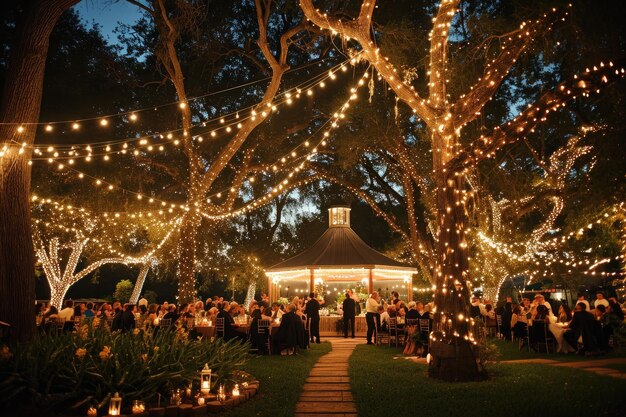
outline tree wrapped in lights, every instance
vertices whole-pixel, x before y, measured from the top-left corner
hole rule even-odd
[[[472,285],[469,272],[467,232],[468,222],[468,203],[474,192],[468,187],[467,176],[477,164],[496,155],[497,151],[533,132],[536,126],[573,99],[588,96],[607,83],[624,76],[624,69],[610,62],[603,62],[560,84],[557,89],[544,94],[524,111],[489,135],[483,135],[465,145],[462,140],[462,129],[479,116],[483,108],[493,96],[519,57],[529,46],[538,33],[552,30],[556,21],[565,18],[569,12],[553,9],[538,20],[522,23],[517,30],[507,34],[494,59],[486,65],[484,73],[468,91],[451,104],[446,87],[449,74],[448,46],[451,24],[458,12],[459,0],[442,0],[434,19],[430,39],[428,78],[428,98],[422,97],[410,83],[404,81],[392,63],[384,57],[372,38],[372,16],[376,7],[376,0],[365,0],[361,6],[359,16],[353,19],[340,19],[317,10],[311,0],[301,0],[301,7],[307,18],[318,26],[357,44],[362,50],[361,54],[377,71],[399,98],[424,122],[430,134],[432,149],[432,172],[430,177],[435,186],[436,223],[434,232],[435,276],[436,331],[431,335],[431,360],[429,370],[431,376],[448,380],[472,380],[482,378],[485,374],[476,358],[475,342],[469,312],[469,297]]]

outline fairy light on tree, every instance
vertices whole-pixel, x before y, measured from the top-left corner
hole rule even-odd
[[[388,59],[382,55],[371,36],[372,15],[376,7],[376,0],[365,0],[361,6],[359,16],[353,19],[339,19],[317,10],[311,0],[301,0],[300,5],[306,17],[316,25],[358,44],[362,51],[362,55],[377,71],[395,93],[426,125],[431,136],[432,154],[432,179],[436,188],[435,264],[434,273],[435,281],[436,331],[432,333],[430,376],[448,380],[471,380],[483,378],[486,374],[476,359],[477,353],[469,313],[469,297],[472,283],[470,277],[467,233],[468,221],[466,175],[481,161],[494,156],[499,149],[522,138],[555,111],[576,97],[587,97],[608,82],[624,75],[623,68],[603,63],[559,85],[558,89],[545,94],[527,109],[489,137],[484,136],[464,147],[460,141],[463,127],[477,118],[484,106],[493,96],[519,57],[529,46],[538,33],[552,30],[555,22],[567,16],[568,12],[554,9],[544,14],[543,19],[522,23],[517,31],[509,33],[498,54],[485,68],[484,74],[467,93],[450,104],[446,89],[448,58],[448,45],[451,23],[458,11],[460,0],[442,0],[434,18],[430,39],[428,78],[428,97],[423,97],[401,78],[398,71]]]

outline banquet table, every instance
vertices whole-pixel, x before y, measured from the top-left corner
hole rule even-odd
[[[216,326],[212,325],[213,326],[204,325],[206,326],[196,326],[195,325],[194,330],[198,333],[206,340],[210,340],[214,338],[216,333]]]

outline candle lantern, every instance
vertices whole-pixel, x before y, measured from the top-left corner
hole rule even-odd
[[[201,396],[200,395],[197,399],[197,402],[199,406],[201,406],[205,404],[205,398]]]
[[[86,412],[87,417],[97,417],[97,410],[94,406],[90,406],[87,410],[87,414]]]
[[[175,390],[177,391],[173,391],[171,399],[171,405],[179,406],[181,403],[182,402],[180,389]]]
[[[226,394],[224,385],[223,384],[219,386],[218,393],[217,397],[218,401],[223,402],[226,400]]]
[[[117,392],[116,392],[113,397],[111,397],[109,405],[108,414],[111,416],[119,416],[121,413],[121,407],[122,399]]]
[[[132,410],[132,414],[141,414],[145,412],[145,404],[144,402],[139,400],[135,400],[133,403]]]
[[[201,374],[201,392],[203,396],[208,397],[209,393],[210,393],[211,383],[211,370],[208,366],[208,364],[205,364],[205,367],[202,369]]]
[[[232,391],[232,396],[234,397],[238,397],[240,394],[239,385],[237,384],[236,383]]]
[[[192,396],[192,386],[191,384],[186,388],[185,393],[186,397],[191,398]]]

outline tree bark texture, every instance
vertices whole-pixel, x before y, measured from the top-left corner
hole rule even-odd
[[[0,149],[7,147],[0,161],[0,298],[0,320],[11,324],[10,338],[13,342],[30,339],[35,333],[34,310],[35,289],[34,274],[34,254],[31,233],[30,203],[29,198],[31,171],[28,162],[31,153],[25,149],[20,153],[21,144],[33,145],[37,126],[26,124],[38,122],[40,111],[45,66],[49,43],[49,37],[61,14],[78,1],[74,0],[43,0],[27,2],[12,49],[7,70],[0,114],[0,121],[7,124],[0,125]],[[20,133],[17,129],[24,122],[24,129]]]

